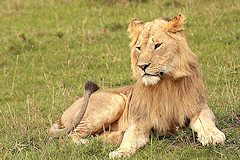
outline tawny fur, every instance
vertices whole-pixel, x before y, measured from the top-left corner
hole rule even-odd
[[[128,30],[131,40],[130,47],[132,48],[131,55],[131,65],[133,76],[137,81],[134,86],[128,86],[116,89],[107,89],[92,95],[85,115],[80,123],[71,134],[74,141],[77,142],[88,135],[102,134],[99,136],[106,140],[115,143],[121,143],[120,147],[115,151],[109,154],[110,159],[123,156],[128,156],[136,152],[136,149],[141,147],[149,141],[149,133],[152,128],[160,135],[165,135],[175,130],[176,127],[183,127],[187,119],[190,119],[190,126],[194,131],[198,133],[198,139],[204,145],[211,143],[215,145],[219,143],[223,144],[225,140],[225,136],[221,131],[216,128],[214,115],[208,106],[208,102],[203,81],[195,54],[191,52],[186,39],[183,33],[185,18],[180,12],[172,21],[167,21],[163,18],[156,19],[150,22],[144,24],[137,19],[133,19],[130,24]],[[60,120],[53,125],[59,127],[68,127],[73,122],[82,103],[82,99],[79,99],[69,108],[64,112]]]
[[[133,96],[132,101],[130,108],[130,113],[135,121],[139,119],[144,119],[145,122],[152,125],[154,129],[158,131],[160,135],[164,135],[173,127],[179,126],[184,127],[187,118],[192,118],[195,114],[199,112],[207,106],[198,105],[201,103],[206,103],[207,101],[205,97],[203,85],[201,82],[197,82],[200,78],[198,74],[192,76],[194,77],[187,77],[175,80],[168,76],[164,76],[161,81],[158,85],[150,86],[146,87],[140,80],[137,82],[136,87],[133,92]]]

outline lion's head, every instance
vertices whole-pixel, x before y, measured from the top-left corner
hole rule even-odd
[[[185,18],[180,12],[171,22],[163,18],[156,19],[150,22],[144,24],[137,19],[132,20],[129,26],[128,31],[132,40],[130,47],[132,47],[131,59],[132,65],[133,74],[136,79],[142,81],[145,85],[145,86],[157,84],[165,75],[171,76],[175,79],[186,76],[191,75],[192,71],[192,65],[197,63],[196,57],[191,51],[188,46],[187,41],[183,33]]]

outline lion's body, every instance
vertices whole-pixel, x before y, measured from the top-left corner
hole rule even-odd
[[[80,123],[74,130],[72,134],[73,139],[77,133],[78,136],[73,141],[77,141],[79,137],[84,138],[91,134],[92,135],[101,134],[104,130],[107,131],[110,124],[111,126],[111,131],[126,130],[130,124],[126,120],[126,112],[124,113],[126,106],[130,100],[129,96],[131,96],[134,86],[127,86],[122,88],[112,89],[106,89],[92,95],[89,101],[89,103],[84,116]],[[71,105],[62,115],[60,120],[56,122],[58,124],[58,128],[66,128],[70,126],[76,117],[81,108],[83,102],[83,98],[80,98]],[[50,129],[54,129],[53,127]]]
[[[118,157],[127,155],[136,151],[136,149],[146,144],[149,140],[149,133],[152,128],[160,135],[164,135],[174,131],[177,126],[181,127],[185,126],[187,120],[190,120],[190,126],[194,131],[198,133],[199,141],[204,145],[208,143],[224,143],[225,137],[223,133],[216,128],[212,111],[209,108],[207,99],[205,93],[205,88],[196,57],[191,51],[188,46],[187,41],[183,33],[183,29],[184,17],[180,14],[173,20],[168,22],[163,19],[157,19],[151,22],[144,24],[136,19],[132,20],[128,30],[132,39],[130,46],[132,47],[131,62],[133,74],[137,81],[134,86],[128,86],[116,89],[107,89],[92,95],[90,99],[88,107],[83,119],[71,134],[74,141],[78,141],[78,139],[83,138],[90,134],[102,134],[101,136],[110,141],[121,144],[120,148],[110,154],[110,158]],[[66,127],[70,125],[75,118],[81,107],[82,99],[79,99],[69,108],[64,112],[61,118],[57,123],[58,129],[61,126]]]

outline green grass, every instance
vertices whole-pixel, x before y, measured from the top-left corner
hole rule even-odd
[[[210,106],[217,118],[217,125],[226,135],[227,139],[224,146],[201,146],[198,142],[190,129],[184,129],[169,138],[156,136],[151,133],[151,142],[137,151],[136,155],[130,158],[135,159],[240,159],[240,93],[239,89],[240,85],[240,53],[240,4],[238,0],[226,1],[222,0],[216,1],[205,0],[197,1],[190,0],[158,1],[104,0],[77,1],[59,0],[60,1],[48,0],[35,1],[27,0],[10,1],[6,0],[0,0],[0,119],[0,159],[107,159],[109,152],[117,148],[118,146],[106,145],[94,138],[88,146],[75,146],[68,137],[61,139],[52,139],[48,136],[47,132],[52,122],[56,121],[67,108],[77,99],[83,95],[83,86],[89,79],[95,82],[102,88],[113,88],[133,84],[130,66],[130,51],[128,46],[130,42],[126,29],[131,19],[136,17],[145,22],[161,17],[174,17],[178,12],[182,12],[187,18],[185,33],[188,38],[191,49],[198,57],[208,94]]]

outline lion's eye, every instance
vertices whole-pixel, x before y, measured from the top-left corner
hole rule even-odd
[[[136,49],[139,53],[141,48],[141,47],[136,47]]]
[[[154,50],[155,48],[155,50],[159,48],[162,44],[163,43],[157,43],[155,46]]]

